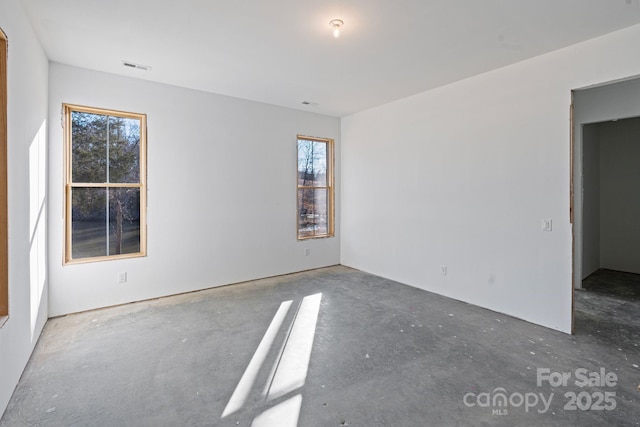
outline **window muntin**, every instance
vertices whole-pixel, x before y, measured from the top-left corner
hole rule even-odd
[[[297,168],[297,231],[298,239],[329,237],[334,236],[334,209],[333,140],[329,139],[298,136],[297,143],[297,151],[298,155]]]
[[[65,263],[96,261],[108,259],[146,256],[146,115],[70,105],[64,105],[66,152],[66,236]]]

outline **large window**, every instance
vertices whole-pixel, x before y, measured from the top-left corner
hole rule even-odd
[[[6,36],[0,28],[0,327],[9,313],[8,282],[8,223],[7,182],[7,71],[7,58],[8,44]]]
[[[297,204],[298,220],[297,231],[298,239],[329,237],[334,235],[334,209],[333,140],[329,139],[298,136],[297,143],[298,162],[297,169]]]
[[[146,115],[70,105],[64,105],[66,154],[65,158],[66,168],[66,229],[65,262],[70,263],[142,256],[146,255]]]

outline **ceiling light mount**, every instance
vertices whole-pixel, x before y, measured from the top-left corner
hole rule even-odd
[[[329,24],[333,30],[333,34],[335,38],[338,38],[340,34],[340,31],[343,25],[344,25],[344,21],[340,19],[334,19],[329,22]]]

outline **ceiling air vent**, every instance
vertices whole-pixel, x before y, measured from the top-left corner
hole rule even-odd
[[[146,71],[150,71],[151,69],[151,67],[149,66],[138,64],[128,61],[122,61],[123,66],[130,68],[138,69],[141,70]]]

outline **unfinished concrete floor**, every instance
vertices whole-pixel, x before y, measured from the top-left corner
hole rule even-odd
[[[567,426],[640,425],[640,315],[638,299],[587,291],[576,292],[576,334],[571,336],[344,267],[333,267],[58,318],[49,321],[4,415],[0,426],[234,426],[273,427],[314,426]],[[562,373],[571,375],[562,385]],[[592,382],[581,387],[584,376]],[[538,386],[538,371],[544,379]]]

